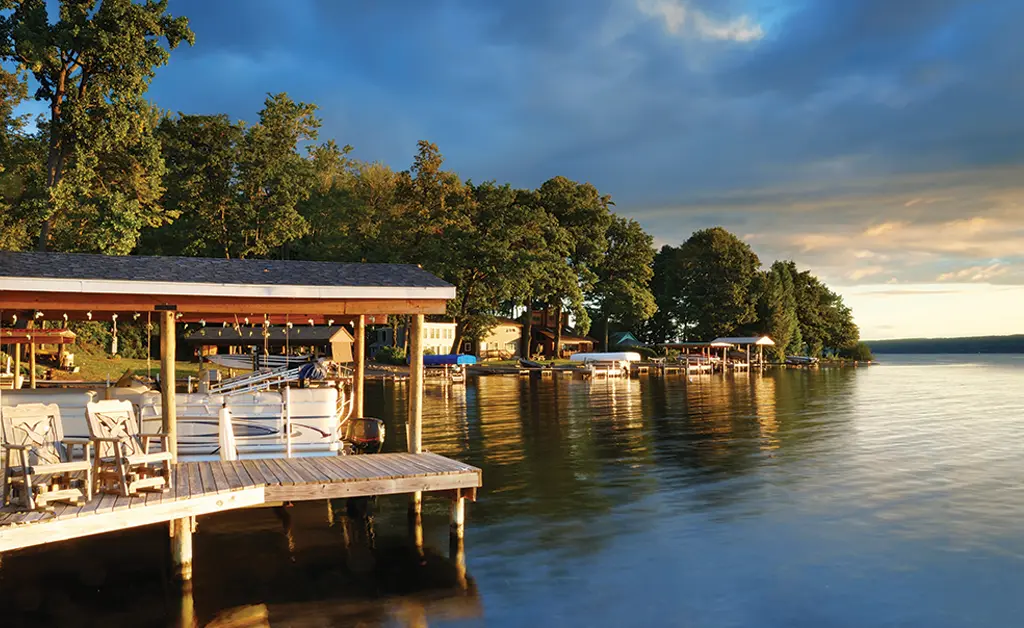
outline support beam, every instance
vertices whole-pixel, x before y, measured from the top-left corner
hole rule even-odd
[[[14,380],[12,386],[13,389],[20,389],[20,376],[21,360],[22,346],[17,344],[13,346],[13,358]]]
[[[461,540],[464,538],[465,515],[465,506],[466,498],[461,495],[452,501],[452,506],[451,513],[450,534],[452,539]]]
[[[176,413],[176,393],[175,389],[176,381],[175,357],[176,349],[175,324],[175,311],[165,311],[160,314],[160,343],[161,351],[160,358],[162,418],[163,422],[163,432],[167,434],[169,447],[174,461],[177,462]]]
[[[409,357],[410,361],[408,429],[409,439],[409,452],[414,454],[422,452],[422,421],[423,399],[423,340],[424,314],[414,314],[411,318],[409,341]],[[410,516],[419,517],[422,511],[422,492],[414,492],[410,505]]]
[[[172,558],[173,576],[182,581],[187,582],[192,579],[192,562],[193,558],[192,543],[192,527],[190,518],[184,518],[171,521],[172,531]]]
[[[354,322],[354,328],[353,359],[354,363],[353,376],[353,404],[352,417],[364,417],[364,391],[365,369],[365,315],[359,315]]]
[[[36,389],[37,385],[36,370],[36,344],[32,342],[29,346],[29,380],[31,389]]]

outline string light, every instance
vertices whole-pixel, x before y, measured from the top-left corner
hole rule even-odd
[[[141,315],[139,312],[135,312],[133,315],[133,320],[137,320],[139,319]]]
[[[199,322],[199,324],[202,326],[200,327],[205,327],[206,325],[206,321],[203,319],[202,318]]]
[[[334,322],[334,319],[328,319],[327,324],[329,326],[333,326]]]
[[[40,311],[35,311],[34,316],[37,319],[43,317],[44,314]]]
[[[89,311],[87,313],[87,317],[91,322],[92,318],[92,313],[93,312]]]

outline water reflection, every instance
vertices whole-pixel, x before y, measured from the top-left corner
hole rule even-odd
[[[1014,625],[1024,606],[1015,591],[1024,584],[1024,536],[1017,531],[1024,514],[1024,463],[1023,362],[972,359],[972,367],[902,361],[892,367],[777,371],[587,382],[568,378],[487,377],[458,386],[427,386],[424,446],[483,468],[485,485],[467,518],[468,547],[448,545],[448,500],[427,497],[419,524],[408,528],[405,498],[385,498],[365,511],[327,502],[205,518],[196,537],[196,581],[191,597],[169,584],[166,531],[137,531],[4,557],[0,573],[0,606],[11,611],[1,625],[189,625],[205,626],[442,625],[456,623],[509,625],[898,625],[921,626]],[[406,386],[389,382],[368,387],[367,413],[386,419],[391,450],[403,450]],[[115,610],[103,600],[126,600]]]

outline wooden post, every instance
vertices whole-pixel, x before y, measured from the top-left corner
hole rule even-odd
[[[461,540],[464,538],[465,511],[465,504],[466,498],[462,496],[460,492],[457,498],[453,499],[451,514],[450,534],[452,539]]]
[[[365,315],[360,315],[355,319],[354,330],[353,357],[354,368],[353,373],[353,405],[352,416],[358,418],[364,416],[364,391],[365,369]]]
[[[173,462],[177,462],[176,415],[176,395],[175,386],[176,382],[175,361],[176,346],[175,329],[175,311],[163,311],[161,315],[160,323],[161,361],[160,368],[162,388],[161,400],[162,406],[163,431],[168,437],[168,442]]]
[[[12,386],[12,389],[16,390],[20,388],[20,375],[21,361],[22,345],[18,344],[14,344],[13,358],[14,378]]]
[[[176,363],[175,311],[163,311],[160,316],[160,362],[161,384],[162,429],[168,438],[168,446],[172,456],[172,463],[177,463],[176,396]],[[192,577],[192,527],[190,519],[184,518],[170,521],[172,542],[171,547],[173,570],[173,576],[187,583]]]
[[[192,545],[192,526],[189,518],[184,518],[171,521],[172,537],[172,550],[173,576],[184,582],[192,580],[192,562],[193,558]]]
[[[31,389],[36,389],[37,385],[36,372],[36,345],[34,340],[30,340],[29,347],[29,380]]]
[[[409,453],[420,454],[422,450],[422,417],[423,395],[423,338],[424,314],[416,314],[411,317],[411,323],[408,336],[410,341],[409,348],[410,369],[409,390],[409,411],[408,415],[409,431]],[[417,491],[413,494],[410,506],[410,516],[419,517],[422,511],[422,493]]]
[[[292,458],[292,426],[291,403],[291,387],[286,384],[283,390],[283,418],[286,443],[286,458]]]

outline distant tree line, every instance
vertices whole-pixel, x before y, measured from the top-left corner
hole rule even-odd
[[[436,145],[421,140],[408,170],[354,159],[351,146],[320,140],[317,107],[282,94],[269,95],[255,122],[232,121],[228,116],[162,112],[143,98],[155,71],[181,42],[195,43],[186,18],[168,15],[166,1],[62,0],[55,20],[42,0],[0,0],[0,165],[0,248],[117,254],[143,254],[416,263],[458,287],[447,312],[458,324],[453,348],[485,334],[503,314],[523,313],[524,339],[530,338],[531,310],[542,307],[571,313],[577,333],[588,334],[595,323],[605,346],[610,329],[632,330],[649,343],[740,333],[771,333],[781,351],[818,354],[855,347],[859,333],[840,297],[791,262],[777,262],[764,272],[751,248],[721,228],[699,231],[679,247],[653,248],[653,240],[636,221],[612,213],[612,199],[592,186],[555,175],[535,189],[520,189],[491,180],[476,184],[447,169]],[[28,76],[36,88],[32,97],[48,107],[35,123],[15,113],[28,94]]]

